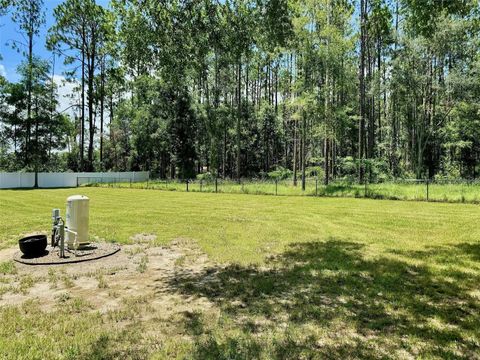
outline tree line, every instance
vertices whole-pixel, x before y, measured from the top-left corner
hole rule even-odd
[[[52,55],[51,59],[39,59],[31,47],[45,21],[43,0],[1,0],[2,15],[11,17],[26,42],[9,44],[19,50],[24,59],[18,70],[21,80],[15,84],[0,77],[0,170],[71,170],[94,171],[149,170],[161,177],[192,178],[199,175],[231,178],[272,176],[289,178],[304,185],[307,176],[320,176],[326,183],[335,179],[366,180],[386,180],[396,178],[474,178],[478,177],[480,154],[480,8],[477,1],[397,0],[187,0],[154,1],[112,0],[107,8],[96,4],[95,0],[66,0],[53,10],[54,25],[49,28],[45,42]],[[57,84],[53,73],[55,61],[62,61],[67,70],[61,76],[75,85],[68,111],[58,110]]]

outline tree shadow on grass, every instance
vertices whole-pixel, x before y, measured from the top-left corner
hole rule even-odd
[[[111,332],[101,334],[93,343],[87,346],[76,349],[73,347],[69,353],[68,349],[65,355],[65,359],[86,360],[105,360],[124,359],[137,360],[146,359],[148,356],[148,349],[138,345],[141,337],[140,328],[136,328],[136,325],[130,325],[120,331],[116,332],[113,328]]]
[[[275,330],[283,324],[301,329],[314,326],[327,331],[337,332],[343,328],[349,328],[348,341],[339,338],[339,343],[323,341],[322,335],[300,336],[285,336],[283,340],[276,342],[267,350],[253,340],[248,342],[254,351],[269,351],[269,355],[278,358],[354,357],[369,358],[394,357],[391,351],[404,352],[416,356],[451,358],[473,358],[478,351],[480,320],[479,315],[480,307],[478,299],[472,296],[470,284],[479,282],[478,274],[464,274],[463,280],[455,276],[455,280],[436,272],[426,265],[418,266],[394,257],[366,258],[362,244],[332,239],[326,242],[293,243],[284,253],[269,261],[267,267],[230,265],[210,268],[199,274],[180,273],[177,277],[171,280],[170,289],[183,295],[205,297],[216,304],[233,319],[245,335],[259,330],[252,326],[260,317]],[[220,344],[210,337],[208,341],[197,343],[198,356],[212,353],[217,350],[221,353],[228,353],[239,344],[238,338],[228,338]],[[459,252],[472,252],[470,247],[457,246]],[[432,248],[433,261],[437,255]]]
[[[407,251],[403,250],[394,250],[389,253],[400,256],[404,258],[418,260],[428,262],[429,264],[442,267],[443,268],[436,271],[436,276],[444,276],[453,278],[457,281],[456,285],[464,289],[471,290],[479,276],[472,276],[472,271],[476,273],[480,273],[480,244],[476,243],[461,243],[454,245],[432,246],[427,246],[422,250]]]
[[[480,261],[480,244],[478,243],[473,244],[471,243],[463,243],[456,246],[457,250],[458,248],[459,253],[463,254],[471,259],[475,261]]]

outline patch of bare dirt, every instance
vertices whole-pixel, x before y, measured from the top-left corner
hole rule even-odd
[[[15,262],[16,271],[11,274],[1,275],[0,290],[0,306],[19,305],[28,300],[36,299],[44,311],[52,311],[66,298],[80,298],[91,307],[92,311],[98,311],[102,313],[112,312],[142,303],[149,308],[141,312],[142,321],[154,318],[166,318],[181,313],[198,310],[208,310],[213,306],[208,299],[181,295],[170,291],[168,285],[178,275],[187,272],[193,274],[202,272],[211,264],[207,256],[203,254],[195,243],[187,239],[178,239],[172,242],[170,246],[153,246],[151,242],[155,239],[148,235],[141,234],[133,245],[124,245],[120,251],[114,255],[94,261],[57,265],[27,265]],[[11,260],[17,248],[0,250],[0,262]]]

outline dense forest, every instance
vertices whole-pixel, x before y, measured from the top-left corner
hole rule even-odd
[[[98,171],[148,170],[161,177],[192,178],[200,175],[232,178],[277,176],[292,178],[295,184],[312,175],[321,177],[326,183],[335,179],[382,181],[397,178],[477,178],[480,168],[480,6],[477,0],[173,0],[164,1],[112,0],[107,8],[97,5],[94,0],[66,0],[54,9],[55,24],[49,28],[47,39],[38,39],[39,29],[46,24],[43,0],[0,0],[2,16],[12,18],[26,42],[10,44],[19,48],[23,61],[17,71],[21,79],[13,84],[0,76],[0,171],[51,171],[55,170]],[[54,80],[55,61],[64,63],[70,69],[62,74],[75,85],[70,109],[58,109],[57,85]],[[35,55],[32,41],[45,41],[52,55],[48,60]]]

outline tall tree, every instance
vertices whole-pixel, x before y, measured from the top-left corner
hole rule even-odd
[[[56,22],[54,26],[49,29],[48,44],[51,49],[55,49],[64,56],[66,64],[76,64],[80,67],[81,89],[81,120],[80,143],[80,160],[81,168],[85,170],[93,170],[93,163],[95,132],[94,116],[95,112],[95,76],[101,64],[101,59],[104,55],[100,49],[101,45],[105,43],[111,31],[111,26],[104,8],[96,4],[94,0],[68,0],[55,8],[54,15]],[[85,85],[86,91],[88,118],[88,142],[87,163],[84,162],[85,120]],[[78,72],[77,66],[68,74],[75,79]]]
[[[25,163],[30,166],[32,159],[30,155],[34,153],[34,147],[38,146],[37,137],[33,145],[31,140],[32,114],[32,93],[34,70],[33,72],[34,53],[33,49],[34,45],[34,38],[38,35],[40,28],[45,23],[45,16],[43,8],[43,0],[16,0],[13,2],[14,8],[12,15],[12,19],[19,27],[20,31],[24,36],[25,42],[17,41],[12,42],[13,47],[22,51],[27,59],[26,79],[27,93],[27,123],[25,137],[26,150],[25,155]],[[34,157],[33,162],[35,170],[35,180],[34,187],[38,187],[38,179],[37,172],[39,159]]]
[[[36,159],[35,172],[40,169],[47,170],[49,165],[53,165],[54,150],[63,150],[66,146],[66,141],[70,131],[70,123],[68,118],[64,115],[51,111],[52,103],[55,108],[57,104],[56,93],[56,85],[50,81],[49,72],[49,66],[47,62],[34,57],[31,64],[27,60],[20,65],[18,71],[21,76],[20,82],[6,84],[4,88],[4,101],[7,106],[0,111],[0,116],[3,120],[3,127],[2,132],[10,147],[14,148],[14,161],[28,169],[29,165],[25,160],[27,151],[32,159]],[[28,131],[32,133],[35,143],[34,147],[29,146],[26,135]],[[32,102],[31,113],[28,112],[28,106],[29,96]],[[34,125],[29,129],[29,115]],[[13,170],[19,170],[18,164]],[[30,75],[34,81],[29,82]]]

